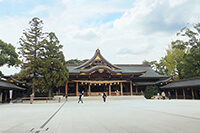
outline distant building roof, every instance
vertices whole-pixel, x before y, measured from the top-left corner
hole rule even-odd
[[[6,81],[0,80],[0,90],[26,90],[26,89],[15,85]]]
[[[169,77],[169,78],[162,80],[161,80],[154,82],[135,82],[135,85],[143,86],[150,85],[158,85],[162,83],[163,84],[167,83],[165,84],[167,84],[172,81],[174,80],[170,78],[172,77]]]
[[[191,87],[195,87],[199,86],[200,88],[200,77],[197,78],[189,79],[178,80],[168,84],[160,88],[162,88],[163,89],[172,88],[176,88]]]

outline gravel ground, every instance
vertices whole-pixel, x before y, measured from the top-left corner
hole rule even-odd
[[[0,133],[61,133],[157,133],[161,132],[168,133],[200,133],[200,100],[146,100],[142,98],[133,98],[133,99],[125,97],[114,98],[110,97],[106,103],[100,100],[92,100],[92,98],[85,100],[83,104],[81,103],[77,103],[78,98],[75,97],[65,103],[64,98],[60,103],[56,102],[35,101],[34,104],[29,104],[29,102],[12,104],[0,104]]]

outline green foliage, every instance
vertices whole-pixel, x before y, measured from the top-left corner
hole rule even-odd
[[[167,53],[167,54],[163,59],[163,56],[158,64],[157,61],[153,61],[149,62],[144,60],[143,64],[150,64],[153,70],[154,69],[157,73],[161,74],[165,74],[174,76],[174,79],[179,79],[195,77],[199,77],[200,75],[200,23],[196,23],[192,28],[190,28],[185,27],[176,35],[181,36],[182,40],[177,40],[172,42],[168,49],[166,49]]]
[[[154,95],[158,95],[156,94],[161,92],[160,91],[158,87],[156,86],[147,86],[144,92],[145,98],[149,99]]]
[[[183,68],[184,76],[185,78],[196,77],[200,76],[200,47],[198,48],[191,48],[189,54],[184,56],[184,64]]]
[[[157,73],[162,75],[166,75],[168,73],[168,69],[166,67],[165,65],[164,67],[163,60],[162,58],[159,63],[157,61],[153,61],[149,62],[145,60],[143,61],[143,65],[150,65],[153,70]]]
[[[68,64],[79,64],[84,63],[88,61],[88,59],[81,60],[75,59],[71,59],[65,62]]]
[[[39,74],[41,75],[38,79],[36,83],[39,85],[42,90],[43,90],[47,89],[49,92],[49,96],[51,96],[52,90],[55,86],[56,87],[62,86],[66,84],[69,76],[68,74],[68,70],[65,64],[65,60],[63,52],[59,50],[63,47],[60,44],[58,39],[54,33],[49,33],[45,39],[43,41],[44,49],[41,55],[42,55],[40,60],[39,67]]]
[[[194,25],[192,26],[194,27],[190,28],[185,27],[181,30],[182,31],[176,34],[185,38],[182,39],[184,40],[177,40],[173,42],[172,43],[174,48],[177,48],[189,51],[183,57],[183,77],[185,78],[196,77],[200,76],[200,23],[198,23]]]
[[[174,48],[173,47],[169,45],[168,48],[167,50],[166,48],[167,54],[165,57],[165,58],[162,59],[164,67],[165,65],[168,71],[168,73],[166,74],[174,76],[175,79],[181,79],[183,78],[182,74],[183,76],[183,58],[186,53],[184,49]]]
[[[0,41],[0,67],[6,64],[8,65],[8,67],[16,65],[18,62],[19,64],[18,55],[15,51],[15,47],[10,44],[8,44],[4,42],[1,40]],[[4,75],[3,74],[0,70],[0,76]]]

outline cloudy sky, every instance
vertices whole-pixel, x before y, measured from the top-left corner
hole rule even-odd
[[[19,46],[18,42],[23,32],[28,26],[28,22],[34,17],[38,17],[44,21],[44,31],[51,32],[55,32],[60,41],[63,46],[63,50],[66,60],[78,58],[79,59],[88,59],[92,57],[96,49],[99,48],[104,57],[113,64],[140,64],[145,60],[151,61],[154,60],[158,60],[166,54],[165,49],[167,48],[171,41],[176,39],[176,33],[182,28],[189,25],[187,23],[194,24],[200,21],[200,0],[120,0],[0,0],[0,39],[15,46],[17,49]],[[19,71],[21,69],[9,68],[4,66],[0,68],[4,75],[13,74]]]

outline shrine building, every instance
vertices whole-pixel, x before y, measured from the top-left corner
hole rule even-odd
[[[102,55],[99,49],[97,49],[94,55],[91,59],[84,63],[79,65],[75,64],[68,64],[67,67],[69,70],[69,82],[66,84],[65,89],[65,93],[69,96],[78,96],[80,92],[81,93],[84,93],[85,96],[96,96],[101,95],[103,91],[104,92],[108,95],[142,95],[145,89],[147,87],[145,86],[154,85],[160,86],[165,85],[172,81],[171,77],[164,75],[157,74],[151,67],[150,65],[144,65],[122,64],[113,64],[106,60]]]

